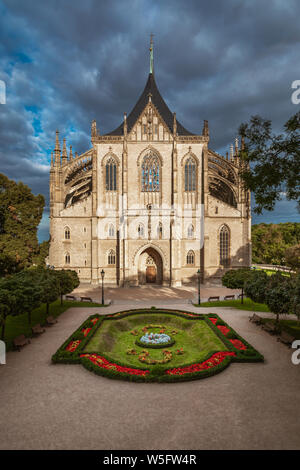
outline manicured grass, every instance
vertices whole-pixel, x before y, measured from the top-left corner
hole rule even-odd
[[[144,333],[140,330],[144,325],[159,324],[166,327],[165,333],[175,340],[175,345],[162,348],[169,350],[173,353],[172,366],[176,367],[183,363],[201,362],[211,351],[227,350],[223,343],[214,333],[205,321],[193,321],[172,315],[165,314],[161,315],[142,314],[138,314],[116,321],[104,321],[84,349],[84,352],[96,352],[109,358],[114,361],[127,364],[133,367],[141,367],[142,365],[138,357],[147,346],[141,347],[135,343]],[[150,357],[157,360],[163,358],[162,349],[149,349]],[[138,353],[135,355],[127,355],[127,349],[134,349]],[[176,355],[176,349],[183,347],[184,355]],[[139,333],[136,337],[129,332],[136,329]],[[159,328],[155,329],[151,328],[149,332],[159,332]],[[171,333],[176,330],[176,334]]]
[[[248,298],[244,298],[244,302],[242,305],[241,300],[228,300],[209,302],[204,302],[200,304],[202,305],[194,304],[194,306],[199,307],[232,307],[237,309],[261,312],[268,312],[270,311],[267,305],[253,302]]]
[[[28,323],[28,317],[27,312],[23,314],[18,316],[8,316],[6,321],[5,332],[5,336],[4,340],[6,344],[6,349],[11,350],[13,346],[12,342],[14,338],[22,334],[23,334],[27,337],[31,337],[32,333],[30,325]],[[86,307],[90,308],[95,307],[100,307],[103,305],[94,303],[86,302],[64,301],[62,307],[60,304],[60,299],[58,299],[49,306],[49,315],[54,316],[55,318],[68,309],[72,307]],[[33,326],[39,323],[44,324],[46,320],[46,304],[42,304],[42,305],[33,311],[31,315],[31,326]]]

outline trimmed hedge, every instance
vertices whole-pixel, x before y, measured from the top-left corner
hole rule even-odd
[[[119,379],[138,382],[170,382],[192,380],[208,377],[216,374],[228,367],[231,362],[259,362],[264,360],[263,356],[248,343],[239,335],[216,314],[197,314],[180,310],[158,309],[137,309],[110,314],[103,316],[96,314],[90,316],[62,345],[52,357],[52,363],[64,363],[77,364],[81,363],[85,368],[99,375],[115,379]],[[208,368],[192,372],[174,375],[169,375],[166,371],[179,370],[193,366],[198,366],[194,363],[184,363],[179,367],[174,368],[169,365],[156,365],[149,367],[142,366],[137,368],[110,358],[108,354],[90,353],[84,353],[84,348],[104,321],[121,319],[125,317],[138,314],[136,313],[148,313],[152,315],[166,314],[170,314],[174,315],[195,321],[204,320],[226,347],[225,356],[223,356],[219,363]],[[175,342],[162,345],[146,345],[136,340],[136,344],[144,348],[166,348],[172,346]],[[247,349],[243,350],[239,350],[231,343],[230,339],[236,339],[242,342]],[[200,364],[202,365],[211,359],[214,354],[224,354],[219,351],[210,351],[205,358]],[[77,340],[81,341],[73,352],[65,350],[72,342]],[[225,335],[219,330],[218,325],[226,326],[230,331]],[[93,363],[89,358],[92,356],[102,363],[106,362],[103,367]],[[90,327],[89,332],[85,337],[82,330]],[[216,325],[209,318],[217,318]],[[117,370],[119,368],[126,368],[128,372]],[[80,357],[81,354],[87,354],[87,357]],[[97,322],[91,322],[97,317]]]

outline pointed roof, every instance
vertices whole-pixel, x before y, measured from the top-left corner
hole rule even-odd
[[[163,99],[158,89],[155,81],[154,74],[150,72],[148,78],[146,85],[143,92],[140,97],[136,104],[130,113],[127,117],[127,128],[129,133],[140,116],[145,108],[149,101],[149,94],[151,94],[151,101],[154,105],[165,123],[168,127],[171,133],[173,132],[173,113],[172,113]],[[176,119],[177,125],[177,134],[186,136],[194,134],[185,129]],[[118,128],[113,131],[106,134],[107,135],[115,136],[119,136],[123,135],[123,122]]]

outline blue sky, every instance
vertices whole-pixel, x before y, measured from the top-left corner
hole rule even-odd
[[[66,137],[68,145],[80,153],[90,148],[90,124],[95,118],[102,134],[120,125],[124,111],[130,112],[145,85],[149,68],[149,35],[154,32],[154,55],[156,82],[171,111],[176,111],[179,121],[192,132],[201,133],[204,118],[209,121],[211,141],[209,146],[223,155],[234,141],[240,123],[249,121],[250,117],[257,114],[272,120],[274,131],[279,132],[289,117],[299,111],[299,106],[291,103],[292,82],[300,78],[299,62],[300,40],[300,3],[296,0],[216,0],[209,2],[201,0],[82,0],[50,0],[43,2],[36,0],[0,0],[0,79],[5,81],[7,93],[6,104],[0,106],[0,171],[16,181],[21,180],[30,186],[35,194],[42,193],[46,199],[46,208],[39,232],[40,241],[48,238],[49,169],[50,153],[54,146],[55,130],[59,129],[61,138]],[[284,200],[277,204],[274,211],[260,216],[253,215],[253,223],[300,221],[295,203]]]

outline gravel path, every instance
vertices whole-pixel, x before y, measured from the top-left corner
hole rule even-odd
[[[51,356],[63,342],[81,323],[89,314],[97,312],[107,313],[130,308],[130,304],[123,305],[112,305],[104,309],[72,308],[61,315],[57,324],[48,328],[46,333],[35,339],[20,352],[10,352],[7,356],[7,364],[0,367],[0,420],[1,428],[0,449],[234,449],[300,449],[300,410],[299,401],[300,379],[300,367],[291,363],[292,350],[277,342],[276,339],[248,321],[249,312],[218,307],[212,311],[220,314],[229,324],[266,357],[265,364],[233,364],[221,374],[203,380],[173,384],[138,384],[112,380],[97,376],[78,365],[53,365],[50,361]],[[201,311],[184,302],[182,309]],[[140,305],[153,306],[153,299]],[[212,309],[200,309],[204,314]]]

